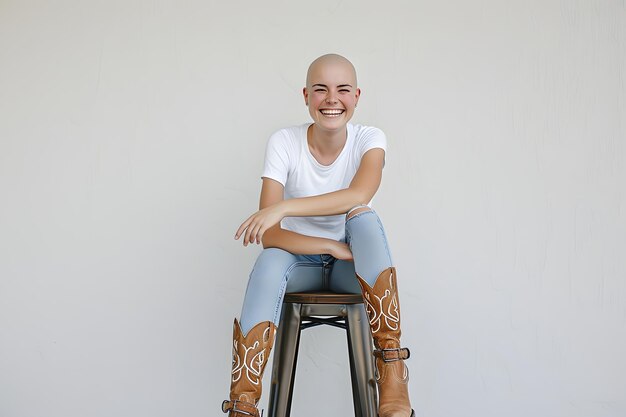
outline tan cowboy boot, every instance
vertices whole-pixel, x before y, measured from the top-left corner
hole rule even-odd
[[[266,321],[259,323],[252,328],[244,338],[239,322],[235,318],[233,332],[233,356],[230,393],[230,400],[225,400],[222,404],[222,411],[225,413],[229,412],[229,417],[259,417],[259,412],[257,407],[262,391],[262,380],[263,372],[269,358],[270,352],[274,342],[276,327],[272,322]]]
[[[411,408],[408,391],[408,370],[403,361],[411,356],[409,349],[400,347],[400,314],[395,267],[390,267],[379,274],[373,288],[357,274],[358,281],[362,289],[365,307],[369,320],[371,333],[374,341],[375,348],[374,355],[376,359],[377,381],[379,396],[379,417],[414,417],[414,412]]]

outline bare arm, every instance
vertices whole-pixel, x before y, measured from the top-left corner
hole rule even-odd
[[[358,170],[348,188],[329,193],[314,196],[283,201],[284,217],[291,216],[319,216],[343,214],[355,206],[367,204],[372,199],[379,187],[382,177],[382,172],[384,161],[384,149],[376,148],[366,152],[362,159]]]
[[[346,244],[329,239],[318,237],[313,237],[282,229],[278,223],[268,229],[263,236],[262,241],[264,249],[273,247],[283,249],[295,254],[330,254],[339,259],[352,259],[352,254]],[[267,178],[263,178],[263,183],[261,193],[259,209],[263,209],[283,201],[284,193],[284,187],[277,181]],[[243,245],[247,246],[245,240]]]
[[[286,216],[318,216],[333,215],[345,213],[352,208],[359,205],[368,203],[377,191],[381,181],[384,158],[384,150],[376,148],[367,151],[361,160],[360,166],[349,187],[345,189],[316,196],[286,200],[282,200],[282,193],[280,200],[267,200],[267,205],[263,206],[263,200],[261,209],[244,221],[237,231],[235,236],[236,240],[244,233],[244,245],[250,243],[261,243],[264,233],[277,224]]]

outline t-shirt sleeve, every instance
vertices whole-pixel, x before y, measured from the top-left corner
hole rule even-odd
[[[368,127],[363,133],[359,141],[358,145],[358,151],[359,159],[361,159],[366,152],[372,149],[377,148],[382,148],[386,153],[387,147],[387,140],[384,132],[380,129],[373,127]]]
[[[278,181],[285,187],[289,170],[289,161],[288,142],[287,138],[283,133],[279,131],[270,136],[266,148],[266,152],[263,172],[261,177],[266,177]]]

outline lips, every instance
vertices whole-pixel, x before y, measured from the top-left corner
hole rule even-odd
[[[344,113],[346,111],[343,109],[320,109],[320,111],[324,116],[329,117],[337,117]]]

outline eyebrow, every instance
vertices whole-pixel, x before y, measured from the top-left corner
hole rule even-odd
[[[348,87],[352,88],[353,87],[349,84],[340,84],[342,85],[338,85],[337,88]],[[314,87],[319,86],[321,87],[328,88],[327,85],[323,84],[315,84],[311,86]]]

